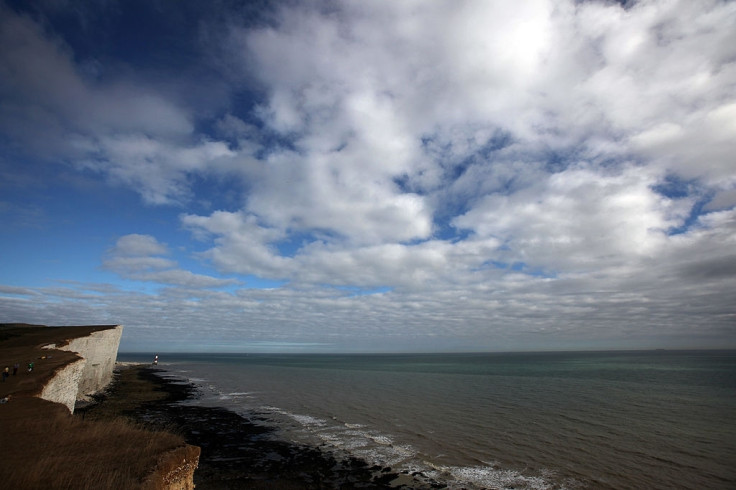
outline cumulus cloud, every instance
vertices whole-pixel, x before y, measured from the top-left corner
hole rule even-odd
[[[51,142],[44,141],[40,146],[48,151],[57,151],[64,148],[62,138],[71,134],[104,131],[131,131],[175,136],[189,133],[192,128],[191,116],[156,92],[123,80],[109,85],[101,85],[83,77],[67,44],[61,39],[43,30],[41,26],[28,17],[15,14],[3,7],[3,20],[0,24],[0,36],[5,47],[0,62],[3,74],[2,90],[4,94],[13,96],[3,113],[4,130],[12,130],[9,115],[16,116],[16,136],[25,139],[38,134],[39,129],[52,138]],[[28,135],[30,125],[34,126]]]
[[[625,157],[636,159],[655,149],[648,141],[658,126],[720,114],[727,118],[732,96],[731,54],[722,41],[730,35],[718,20],[735,16],[732,6],[710,2],[640,2],[625,10],[620,5],[594,2],[578,4],[540,2],[521,9],[516,3],[463,2],[460,6],[437,2],[405,5],[349,3],[334,16],[309,7],[284,9],[275,28],[234,32],[270,95],[260,111],[263,121],[275,131],[290,137],[300,152],[280,154],[267,163],[262,190],[249,196],[250,208],[274,222],[289,223],[288,217],[300,213],[291,207],[308,210],[336,229],[346,229],[342,218],[321,201],[310,202],[309,195],[328,195],[345,209],[359,213],[367,230],[372,223],[371,215],[349,207],[372,195],[374,208],[406,194],[420,204],[419,208],[399,204],[395,209],[407,211],[405,220],[415,225],[433,210],[426,195],[468,164],[467,159],[492,147],[499,131],[523,145],[527,162],[545,158],[545,151],[565,149],[596,162]],[[697,166],[681,156],[678,161],[661,162],[659,178],[685,165],[687,176],[710,180],[731,176],[723,150],[733,139],[722,136],[729,130],[705,131],[693,126],[685,133],[699,145],[681,144],[716,152]],[[288,194],[293,181],[305,184],[304,196]],[[495,167],[494,154],[473,161],[474,165]],[[413,194],[391,183],[399,180],[425,192]],[[696,68],[702,79],[698,82],[679,76]],[[427,238],[427,224],[413,233],[416,238]],[[696,17],[698,29],[681,19]],[[274,196],[280,196],[283,206],[274,206]],[[435,151],[441,145],[441,160]]]
[[[195,146],[183,146],[136,133],[130,134],[107,136],[92,141],[84,139],[73,143],[84,150],[84,154],[93,156],[81,158],[77,161],[77,166],[104,174],[114,183],[137,189],[145,201],[152,204],[168,204],[174,202],[186,202],[192,197],[188,177],[193,174],[205,173],[210,166],[216,166],[218,161],[226,160],[235,155],[224,142],[204,141]]]
[[[114,246],[109,250],[107,258],[103,261],[103,268],[114,272],[125,278],[139,281],[152,282],[191,288],[215,288],[239,284],[237,280],[218,278],[194,273],[185,270],[179,269],[176,261],[160,256],[169,254],[168,248],[149,235],[131,234],[119,238]]]
[[[166,255],[169,253],[168,249],[165,245],[160,243],[153,237],[149,235],[131,234],[119,238],[111,251],[112,255],[126,257],[133,256]]]
[[[254,341],[294,341],[328,345],[356,337],[369,347],[389,338],[404,346],[429,345],[432,339],[478,348],[574,345],[580,338],[603,348],[618,339],[630,346],[653,345],[664,332],[684,347],[689,330],[708,340],[734,330],[727,291],[734,288],[733,259],[736,129],[736,3],[715,0],[567,1],[357,1],[276,3],[262,21],[245,23],[238,14],[200,22],[203,42],[219,60],[222,96],[204,110],[195,110],[208,96],[192,81],[193,97],[174,96],[155,83],[123,74],[102,82],[86,75],[68,44],[29,18],[4,9],[0,27],[0,92],[7,101],[0,113],[0,129],[20,146],[137,191],[148,204],[184,206],[178,222],[198,242],[187,247],[224,276],[240,275],[284,281],[280,288],[216,291],[239,282],[184,270],[168,248],[151,235],[123,235],[105,257],[103,267],[130,279],[169,285],[155,297],[124,294],[115,311],[148,322],[162,300],[174,307],[163,327],[170,328],[186,317],[226,340],[233,332],[217,325],[241,325]],[[238,194],[231,208],[199,211],[185,206],[197,196],[199,179],[224,179]],[[8,295],[20,312],[27,293]]]
[[[446,215],[453,226],[502,241],[512,252],[486,256],[485,260],[515,260],[555,271],[585,263],[622,262],[639,253],[654,254],[666,246],[668,230],[684,225],[696,198],[671,199],[656,192],[656,186],[673,173],[685,179],[699,179],[715,193],[731,190],[733,175],[726,152],[733,149],[729,122],[733,56],[722,42],[731,35],[721,22],[736,15],[732,6],[716,2],[638,2],[626,8],[614,3],[488,2],[347,3],[328,13],[311,4],[283,7],[274,25],[258,29],[232,28],[231,42],[241,47],[244,63],[250,63],[269,95],[257,111],[264,125],[290,140],[290,147],[270,153],[253,179],[257,181],[247,196],[247,208],[265,228],[245,239],[239,223],[228,230],[218,225],[218,246],[208,252],[223,269],[264,272],[264,263],[284,268],[280,275],[355,277],[358,271],[373,270],[361,258],[385,245],[387,263],[397,249],[413,250],[408,242],[428,240],[440,233],[438,217]],[[322,232],[296,260],[279,260],[273,247],[284,237],[272,231]],[[272,246],[255,267],[250,248],[253,240]],[[222,223],[218,212],[210,217],[186,217],[187,224]],[[698,129],[705,119],[719,122],[719,128]],[[649,159],[644,168],[632,163]]]
[[[671,200],[651,190],[656,181],[645,168],[629,167],[613,173],[570,167],[525,189],[509,195],[493,194],[485,197],[471,210],[453,221],[456,226],[469,229],[481,236],[503,237],[512,252],[509,256],[534,266],[554,271],[568,271],[602,269],[609,265],[625,264],[639,256],[650,256],[660,253],[667,244],[667,234],[670,228],[680,225],[689,212],[692,201],[685,199]]]
[[[223,271],[229,271],[244,274],[255,274],[271,277],[279,277],[288,272],[288,259],[279,256],[272,243],[284,237],[284,233],[279,230],[260,226],[255,216],[237,212],[218,211],[209,217],[190,215],[185,215],[181,217],[183,224],[191,229],[201,239],[215,237],[216,247],[203,254]]]
[[[185,202],[191,197],[188,176],[225,165],[232,155],[226,144],[194,135],[193,115],[190,109],[161,93],[155,84],[146,85],[137,80],[123,77],[107,82],[85,77],[83,66],[74,59],[74,54],[64,40],[46,31],[29,17],[16,14],[6,7],[0,5],[0,42],[4,47],[0,56],[0,95],[5,100],[0,116],[0,129],[11,138],[13,151],[70,165],[81,170],[91,170],[108,178],[111,182],[135,188],[147,202],[154,204]]]

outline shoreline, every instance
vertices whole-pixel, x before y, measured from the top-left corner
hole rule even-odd
[[[419,473],[412,474],[396,471],[389,467],[371,466],[363,460],[355,457],[340,457],[324,449],[300,444],[280,439],[275,428],[264,417],[254,414],[243,416],[224,408],[189,405],[178,402],[197,398],[198,391],[195,385],[160,376],[166,370],[160,366],[132,363],[118,363],[118,375],[110,390],[93,405],[80,408],[80,416],[87,418],[112,417],[122,415],[153,429],[163,429],[183,436],[187,443],[201,448],[199,466],[194,474],[194,482],[198,489],[249,488],[296,489],[351,488],[393,488],[399,490],[417,490],[447,488],[445,484],[439,483]]]

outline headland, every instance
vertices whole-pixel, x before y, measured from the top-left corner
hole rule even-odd
[[[396,471],[389,467],[370,465],[358,458],[338,456],[322,448],[299,444],[282,439],[269,421],[256,414],[237,414],[222,408],[179,403],[199,396],[193,385],[160,376],[162,368],[148,365],[120,365],[113,371],[121,326],[51,327],[0,323],[0,370],[9,365],[10,373],[0,385],[0,398],[10,399],[0,406],[0,445],[4,453],[0,461],[0,481],[9,488],[38,489],[85,489],[116,488],[153,490],[228,489],[242,488],[314,490],[328,488],[353,489],[361,488],[407,490],[425,490],[447,487],[422,475]],[[14,364],[20,364],[17,373],[12,373]]]
[[[155,431],[119,417],[94,422],[73,414],[77,402],[86,402],[110,384],[122,329],[119,325],[49,327],[40,325],[14,324],[0,324],[0,371],[8,370],[0,383],[0,445],[3,454],[0,460],[0,479],[6,488],[40,489],[51,488],[65,489],[136,488],[155,490],[193,489],[192,477],[199,454],[199,448],[187,444],[181,436],[162,431]]]

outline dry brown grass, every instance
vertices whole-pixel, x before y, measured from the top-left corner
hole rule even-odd
[[[170,433],[145,430],[125,419],[106,421],[85,421],[73,416],[57,413],[56,416],[15,421],[11,432],[21,434],[27,445],[13,448],[15,453],[10,455],[4,451],[0,473],[3,477],[2,486],[6,488],[31,489],[92,489],[113,488],[128,489],[141,488],[144,478],[152,473],[161,455],[184,445],[184,438]]]

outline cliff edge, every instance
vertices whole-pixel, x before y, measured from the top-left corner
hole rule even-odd
[[[0,460],[0,479],[7,488],[39,489],[44,488],[138,488],[156,490],[188,490],[193,488],[193,473],[198,463],[200,448],[187,445],[181,436],[147,430],[122,419],[107,421],[87,421],[73,414],[75,403],[105,388],[111,382],[122,331],[121,325],[49,327],[23,324],[0,324],[0,371],[9,370],[0,383],[0,417],[2,424],[0,439],[3,456]]]
[[[59,350],[73,352],[81,358],[56,371],[53,376],[45,385],[40,394],[41,398],[64,404],[73,412],[76,401],[88,401],[90,396],[103,390],[112,380],[116,358],[123,329],[122,325],[116,325],[108,328],[91,330],[88,335],[66,339],[64,343],[60,345],[53,343],[42,346],[44,350]]]
[[[35,396],[64,405],[73,413],[75,402],[104,389],[111,382],[118,349],[123,329],[121,325],[72,326],[54,327],[20,324],[0,324],[0,371],[7,367],[10,374],[3,383],[0,396],[11,395],[15,397]]]

